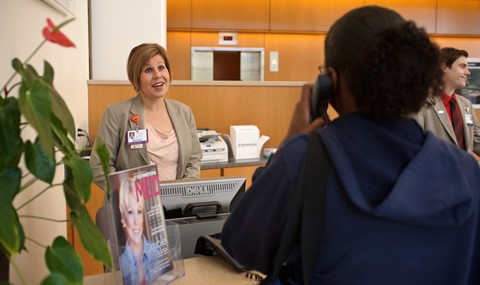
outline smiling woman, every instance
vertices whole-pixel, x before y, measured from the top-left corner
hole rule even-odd
[[[159,177],[161,181],[189,178],[199,178],[202,153],[196,130],[196,122],[190,107],[180,102],[166,98],[171,82],[171,68],[169,58],[165,49],[156,43],[144,43],[133,48],[129,55],[127,63],[127,75],[137,95],[138,96],[107,107],[100,122],[95,144],[104,141],[110,153],[109,165],[111,172],[119,171],[150,164],[154,164],[158,166]],[[94,173],[94,182],[104,190],[105,181],[98,155],[94,150],[90,160]],[[134,137],[128,136],[131,132],[135,130]]]

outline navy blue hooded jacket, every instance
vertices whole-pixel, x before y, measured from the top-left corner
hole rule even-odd
[[[469,154],[423,131],[415,121],[409,119],[388,123],[379,123],[368,115],[356,113],[340,117],[319,132],[332,161],[327,192],[324,230],[318,260],[311,279],[311,284],[383,284],[429,284],[444,285],[480,284],[480,223],[479,218],[480,168],[476,160]],[[235,259],[245,266],[267,273],[271,269],[288,211],[287,206],[303,161],[309,136],[305,134],[299,134],[284,143],[266,167],[257,170],[253,184],[228,219],[222,233],[222,244]],[[301,264],[292,264],[300,269]]]

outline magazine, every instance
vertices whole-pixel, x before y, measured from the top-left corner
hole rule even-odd
[[[115,228],[119,267],[122,275],[123,284],[128,285],[159,284],[168,284],[175,279],[184,275],[183,268],[176,270],[174,262],[177,258],[169,246],[169,239],[160,196],[160,186],[156,165],[148,165],[110,174],[111,192],[111,197],[110,201]]]

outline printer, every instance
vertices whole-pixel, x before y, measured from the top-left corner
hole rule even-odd
[[[214,162],[228,162],[228,147],[222,136],[215,131],[209,130],[197,130],[197,134],[199,138],[200,143],[203,155],[202,160],[201,158],[201,163]]]

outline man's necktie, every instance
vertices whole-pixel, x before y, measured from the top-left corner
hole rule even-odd
[[[457,140],[458,146],[463,149],[465,149],[464,142],[464,137],[463,124],[460,112],[458,110],[456,102],[454,98],[451,98],[450,102],[449,100],[451,114],[452,118],[452,124]]]

